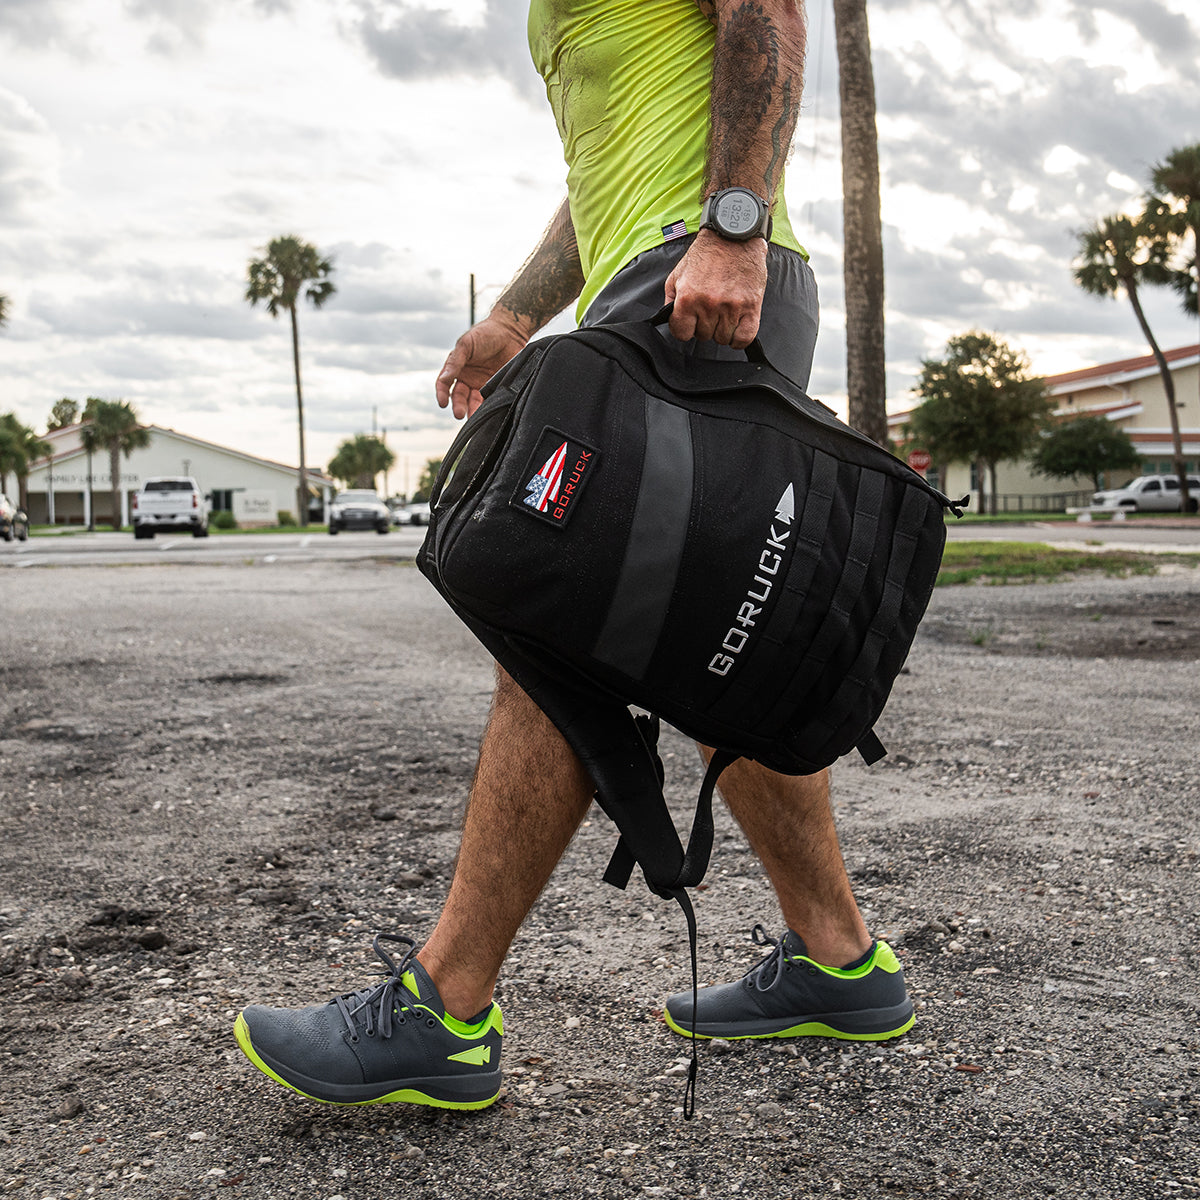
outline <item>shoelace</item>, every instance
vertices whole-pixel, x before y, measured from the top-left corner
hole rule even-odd
[[[789,957],[785,950],[783,938],[777,939],[768,936],[762,924],[755,924],[752,931],[751,938],[755,945],[772,947],[771,952],[746,972],[743,978],[747,980],[760,991],[768,991],[776,985],[781,977],[786,963]]]
[[[390,1038],[393,1027],[393,1009],[398,1008],[400,1012],[411,1011],[412,1007],[404,997],[407,990],[403,984],[403,976],[410,962],[416,956],[417,946],[413,939],[401,935],[379,934],[373,938],[372,948],[387,967],[384,982],[336,998],[335,1002],[353,1041],[358,1041],[360,1021],[367,1036],[373,1036],[377,1028],[382,1038]],[[398,963],[381,945],[382,940],[406,945],[408,949]],[[399,1022],[403,1023],[405,1017],[399,1016]]]

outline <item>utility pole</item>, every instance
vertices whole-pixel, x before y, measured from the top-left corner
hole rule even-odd
[[[469,279],[469,327],[473,327],[476,322],[476,295],[475,274],[471,273]]]

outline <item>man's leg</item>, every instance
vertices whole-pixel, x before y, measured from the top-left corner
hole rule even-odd
[[[870,948],[871,940],[855,901],[840,850],[829,799],[829,771],[803,777],[783,776],[751,761],[740,758],[721,774],[720,792],[766,870],[778,898],[786,924],[803,938],[810,957],[821,963],[838,968],[859,958]]]
[[[448,898],[434,931],[417,956],[436,985],[448,1012],[464,1021],[488,1006],[499,970],[521,923],[537,899],[587,811],[594,789],[580,762],[556,728],[506,672],[498,668],[497,685],[466,812],[459,854]]]
[[[756,1038],[822,1035],[860,1040],[882,1040],[902,1034],[913,1024],[913,1006],[907,995],[900,961],[886,943],[873,942],[858,911],[840,852],[829,801],[827,770],[808,777],[781,776],[753,762],[739,759],[722,773],[721,792],[773,883],[787,926],[777,942],[754,935],[755,941],[774,949],[740,979],[700,989],[694,1004],[692,991],[670,996],[663,1009],[668,1026],[684,1036]]]

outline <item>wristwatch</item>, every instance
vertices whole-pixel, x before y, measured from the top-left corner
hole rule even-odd
[[[772,230],[772,220],[768,203],[754,192],[743,187],[730,187],[715,192],[704,201],[701,217],[700,229],[710,228],[724,239],[736,241],[747,241],[758,236],[769,241]]]

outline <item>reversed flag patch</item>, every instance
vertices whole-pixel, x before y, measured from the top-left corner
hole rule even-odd
[[[538,517],[553,525],[561,527],[575,510],[584,486],[594,472],[598,454],[593,448],[547,426],[541,434],[511,503],[522,511]]]
[[[665,240],[671,240],[685,236],[688,232],[685,220],[679,220],[671,224],[662,227],[662,233]]]

